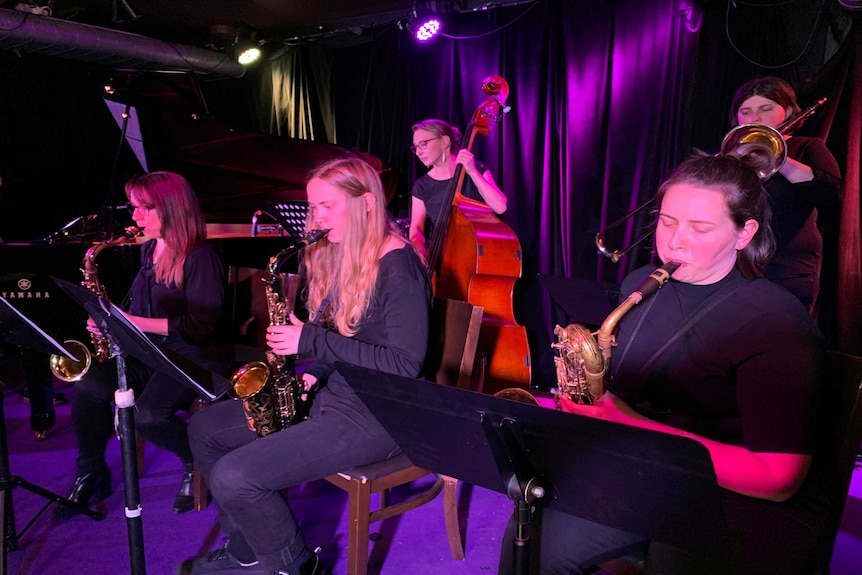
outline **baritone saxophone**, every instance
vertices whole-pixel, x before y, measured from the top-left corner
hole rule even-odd
[[[668,262],[657,269],[616,308],[609,314],[600,327],[595,337],[588,329],[579,324],[571,324],[566,327],[556,326],[554,332],[558,341],[550,345],[556,352],[554,359],[557,381],[557,393],[555,397],[558,410],[560,394],[577,403],[591,405],[604,394],[609,374],[612,348],[616,345],[614,331],[619,321],[636,305],[652,296],[670,279],[671,275],[681,264],[675,262]]]

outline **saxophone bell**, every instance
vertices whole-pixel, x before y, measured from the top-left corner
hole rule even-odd
[[[86,374],[90,367],[92,362],[92,355],[86,345],[77,340],[70,339],[63,342],[63,346],[74,358],[59,354],[52,354],[49,359],[49,365],[52,373],[56,378],[66,382],[74,382],[79,380]]]
[[[651,297],[668,281],[675,270],[681,265],[677,262],[667,262],[653,272],[616,308],[607,316],[595,336],[584,326],[577,324],[571,324],[564,328],[556,326],[554,331],[558,341],[550,345],[556,352],[554,359],[558,384],[555,399],[558,410],[561,395],[577,403],[592,404],[604,394],[610,369],[611,351],[616,344],[614,331],[618,323],[634,306]]]

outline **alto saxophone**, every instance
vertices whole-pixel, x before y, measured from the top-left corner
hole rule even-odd
[[[671,275],[681,264],[675,262],[668,262],[657,269],[616,308],[607,317],[599,328],[596,337],[584,326],[572,323],[565,328],[557,325],[554,332],[559,341],[550,345],[557,352],[554,358],[558,386],[555,398],[558,410],[560,407],[559,400],[560,394],[577,403],[592,404],[604,394],[609,373],[612,347],[616,345],[614,331],[619,321],[636,305],[655,294],[661,286],[669,280]]]
[[[77,340],[71,339],[63,341],[64,347],[79,360],[75,361],[65,356],[57,354],[51,356],[49,361],[51,370],[54,376],[63,381],[71,382],[80,380],[88,371],[93,360],[101,362],[113,357],[110,343],[107,338],[90,333],[91,341],[95,352],[90,352],[86,345]],[[82,286],[99,297],[106,297],[106,292],[98,277],[98,267],[96,263],[96,259],[100,252],[107,248],[133,240],[142,233],[139,228],[131,226],[126,228],[123,235],[112,240],[96,243],[88,249],[84,257],[82,270],[83,277]]]
[[[267,362],[255,361],[245,364],[231,376],[230,396],[242,401],[249,429],[256,432],[260,438],[300,422],[308,417],[301,396],[304,390],[296,376],[293,358],[267,350],[266,355]],[[265,292],[270,325],[290,325],[289,316],[293,310],[299,279],[295,274],[278,273],[285,261],[309,245],[322,239],[330,230],[312,230],[297,243],[270,258],[267,269]]]

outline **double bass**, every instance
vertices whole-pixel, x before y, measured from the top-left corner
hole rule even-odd
[[[433,231],[427,255],[429,269],[434,275],[435,296],[468,302],[482,307],[484,311],[477,350],[478,377],[482,391],[491,394],[510,387],[529,388],[531,373],[530,352],[525,328],[517,323],[513,307],[514,287],[522,272],[522,253],[519,240],[512,230],[494,214],[487,205],[461,195],[466,175],[463,165],[458,164],[444,205],[447,211]],[[466,149],[470,151],[477,135],[487,136],[493,120],[497,122],[508,109],[505,104],[509,86],[502,77],[494,75],[483,80],[482,89],[488,97],[475,111],[465,132]]]

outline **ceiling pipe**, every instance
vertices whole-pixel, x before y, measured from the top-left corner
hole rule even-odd
[[[0,9],[0,48],[86,62],[114,69],[181,72],[191,72],[209,79],[241,78],[246,70],[227,54],[192,46],[173,43],[139,35],[14,10]]]

